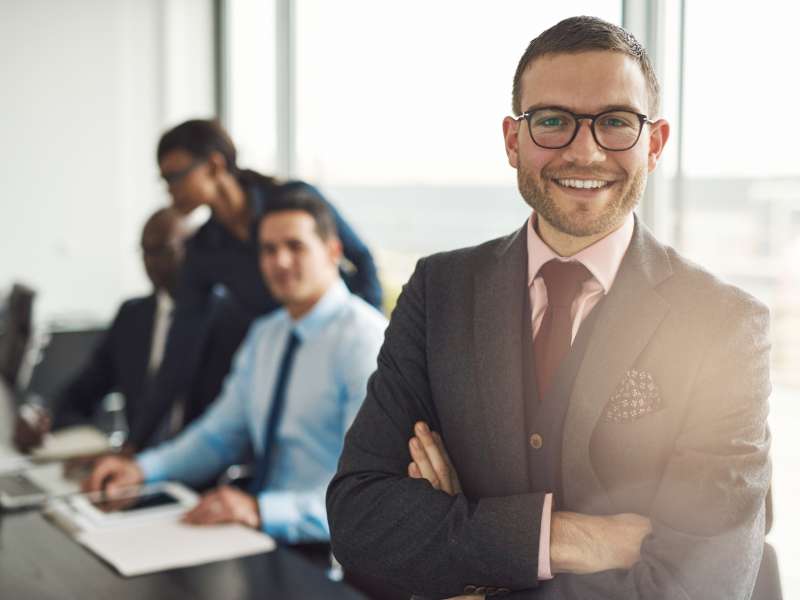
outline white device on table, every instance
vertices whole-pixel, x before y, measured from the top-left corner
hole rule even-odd
[[[79,494],[58,498],[49,503],[48,510],[58,516],[71,522],[74,527],[83,530],[134,524],[139,521],[149,521],[166,517],[176,518],[197,504],[199,498],[195,492],[177,482],[164,482],[123,488],[110,495],[103,492]]]

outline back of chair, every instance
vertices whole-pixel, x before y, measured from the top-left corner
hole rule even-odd
[[[31,289],[21,284],[14,284],[8,299],[4,331],[0,345],[0,375],[12,389],[16,388],[20,369],[31,338],[33,303],[35,292]]]

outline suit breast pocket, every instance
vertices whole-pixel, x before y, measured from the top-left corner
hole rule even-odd
[[[663,408],[663,403],[659,389],[652,375],[647,371],[643,370],[629,369],[607,403],[602,416],[602,420],[607,423],[625,424],[642,418]]]
[[[622,511],[638,511],[649,505],[667,462],[674,439],[674,429],[673,416],[651,373],[643,370],[632,369],[627,372],[608,401],[592,435],[590,450],[594,469],[618,509]]]

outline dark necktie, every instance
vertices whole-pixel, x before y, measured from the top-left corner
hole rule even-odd
[[[251,491],[254,495],[262,491],[266,485],[268,480],[277,430],[283,413],[286,401],[286,389],[296,350],[300,343],[300,339],[293,330],[288,339],[281,361],[273,391],[272,400],[265,429],[264,448],[257,465],[255,474],[251,486]]]
[[[581,289],[583,282],[592,275],[581,263],[550,260],[541,267],[539,272],[543,278],[547,292],[548,303],[534,342],[534,356],[540,402],[543,400],[562,361],[571,347],[572,329],[571,306]]]

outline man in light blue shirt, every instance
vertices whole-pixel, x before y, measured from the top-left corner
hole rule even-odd
[[[337,273],[341,248],[329,210],[317,197],[291,191],[269,208],[259,222],[260,267],[272,294],[282,303],[282,309],[255,321],[236,357],[222,393],[204,416],[179,436],[131,459],[115,456],[100,460],[83,486],[88,490],[112,489],[142,482],[177,480],[197,486],[210,482],[230,465],[245,461],[252,453],[256,458],[256,488],[249,493],[229,486],[218,487],[204,495],[199,504],[184,517],[187,522],[198,524],[237,522],[260,528],[277,539],[290,543],[327,540],[329,536],[325,506],[325,490],[336,469],[345,434],[365,395],[368,376],[374,371],[387,320],[376,310],[348,290]]]

